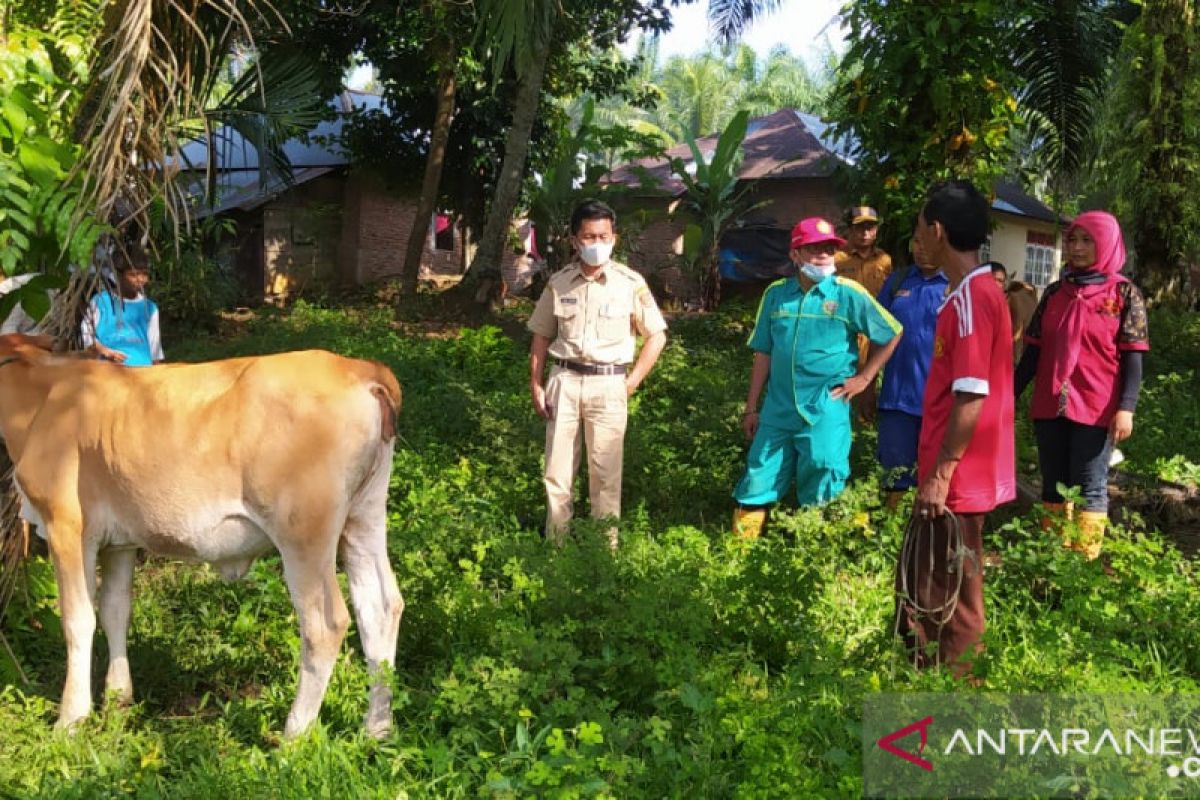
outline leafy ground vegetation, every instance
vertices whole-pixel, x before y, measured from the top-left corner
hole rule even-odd
[[[869,434],[856,444],[856,484],[827,509],[780,512],[769,539],[747,545],[726,536],[731,491],[745,452],[736,426],[750,361],[743,345],[752,314],[745,308],[674,321],[669,348],[631,407],[622,546],[614,556],[587,522],[561,551],[542,541],[541,430],[527,399],[526,342],[491,326],[429,334],[391,325],[389,310],[366,305],[337,311],[301,304],[287,312],[263,313],[233,336],[173,342],[172,358],[194,360],[313,347],[382,360],[393,368],[406,389],[389,516],[393,559],[408,605],[396,664],[396,732],[380,743],[361,737],[367,677],[353,631],[332,680],[318,730],[297,742],[277,740],[293,692],[298,640],[277,559],[264,559],[242,583],[224,584],[209,569],[150,559],[139,572],[130,646],[137,705],[100,710],[73,738],[51,730],[64,669],[52,574],[45,560],[31,559],[24,588],[3,624],[13,652],[0,655],[0,795],[23,797],[835,797],[861,794],[859,730],[863,697],[879,691],[935,691],[959,688],[945,674],[913,672],[896,651],[891,633],[892,573],[903,520],[880,509]],[[1112,532],[1103,562],[1086,562],[1039,534],[1032,518],[1009,511],[991,520],[986,546],[1001,557],[986,579],[990,628],[979,668],[986,690],[1020,692],[1200,692],[1200,594],[1194,567],[1165,535],[1138,521]],[[1199,449],[1196,317],[1159,315],[1153,321],[1157,347],[1130,459],[1148,471],[1167,467],[1194,476]]]

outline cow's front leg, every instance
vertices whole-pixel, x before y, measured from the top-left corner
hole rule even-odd
[[[43,515],[47,518],[47,536],[59,590],[59,602],[67,654],[67,671],[57,724],[57,728],[69,728],[87,716],[91,709],[90,671],[92,646],[96,622],[94,603],[95,581],[95,552],[87,550],[82,541],[82,523],[76,519],[64,519],[60,516]]]
[[[284,738],[292,738],[304,732],[317,717],[336,658],[349,623],[349,614],[336,579],[334,549],[331,543],[321,548],[323,552],[282,552],[285,575],[299,623],[301,639],[300,669],[296,698],[288,716],[284,731]]]
[[[106,693],[122,706],[131,703],[133,698],[132,684],[127,654],[127,634],[131,609],[133,573],[136,560],[136,549],[131,547],[105,549],[100,553],[101,579],[99,594],[100,619],[108,644],[109,664],[105,682]]]

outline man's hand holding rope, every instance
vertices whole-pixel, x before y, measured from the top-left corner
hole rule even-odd
[[[941,517],[945,514],[947,497],[949,492],[950,482],[953,472],[953,468],[943,474],[941,469],[936,470],[921,482],[914,503],[914,513],[922,520]]]

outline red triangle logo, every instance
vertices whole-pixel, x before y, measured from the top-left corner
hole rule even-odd
[[[933,723],[933,717],[929,716],[895,731],[879,739],[876,743],[878,747],[915,765],[928,771],[933,771],[933,764],[929,761],[920,757],[926,747],[928,739],[928,727]],[[897,740],[910,735],[915,732],[920,732],[920,744],[915,754],[898,748],[893,743]]]

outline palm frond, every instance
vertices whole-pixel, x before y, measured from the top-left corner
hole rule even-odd
[[[730,46],[738,40],[755,20],[759,19],[776,10],[782,5],[782,0],[708,0],[708,17],[710,29],[719,43],[724,46]]]
[[[556,16],[561,11],[558,0],[481,0],[479,4],[480,25],[478,29],[482,47],[491,55],[493,84],[502,79],[511,63],[519,78],[527,73],[534,60],[535,53],[549,46]]]
[[[1076,173],[1089,156],[1089,144],[1102,103],[1101,96],[1107,71],[1120,40],[1120,27],[1114,18],[1112,4],[1090,0],[1044,1],[1029,4],[1015,32],[1015,41],[1019,43],[1014,66],[1023,86],[1018,98],[1029,125],[1040,142],[1039,157],[1046,169],[1061,177]]]
[[[271,51],[240,76],[219,104],[202,112],[206,132],[223,124],[254,146],[260,164],[259,185],[262,190],[272,184],[292,185],[292,167],[283,146],[290,139],[308,132],[318,124],[326,111],[324,100],[319,93],[320,78],[315,63],[301,53],[293,51]],[[231,137],[221,137],[214,134],[205,139],[208,150],[207,163],[211,165],[226,162]],[[210,182],[209,198],[214,195]]]
[[[88,204],[100,219],[132,218],[144,224],[146,211],[153,197],[163,197],[174,219],[187,225],[185,189],[175,183],[170,157],[188,137],[181,122],[202,118],[215,76],[234,41],[250,42],[253,38],[248,16],[272,16],[286,29],[286,23],[266,0],[114,0],[108,4],[97,51],[96,77],[84,102],[77,128],[88,149],[80,165]]]

